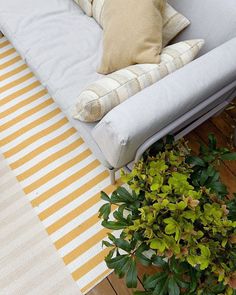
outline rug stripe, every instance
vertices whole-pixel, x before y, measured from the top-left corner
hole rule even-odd
[[[20,61],[21,61],[21,60],[20,56],[17,56],[12,59],[8,61],[1,64],[0,65],[0,70],[2,70],[8,67],[9,67],[14,64]]]
[[[107,229],[103,229],[97,233],[92,237],[90,239],[86,240],[86,242],[78,247],[68,254],[63,258],[66,265],[67,264],[68,264],[80,256],[87,251],[88,248],[91,248],[96,244],[100,242],[106,237],[107,233],[111,232],[112,231]]]
[[[27,86],[23,88],[22,88],[19,90],[4,98],[0,100],[0,106],[4,106],[3,105],[20,96],[41,85],[39,81],[34,81],[34,82]]]
[[[82,266],[77,269],[77,270],[72,273],[73,278],[76,280],[78,280],[97,265],[98,264],[104,261],[104,257],[109,253],[110,249],[107,248],[105,249],[95,256]]]
[[[76,173],[70,176],[66,179],[57,185],[53,187],[41,195],[37,200],[42,199],[48,199],[49,197],[63,189],[73,183],[79,178],[86,175],[87,174],[94,169],[99,166],[100,163],[96,160],[95,160],[88,165],[80,170]],[[74,195],[70,194],[70,195],[61,200],[57,202],[52,206],[47,209],[43,212],[39,214],[39,218],[42,220],[46,219],[48,217],[63,207],[74,199],[78,197],[78,195]],[[105,178],[105,172],[104,172],[100,174]],[[87,184],[86,189],[90,188]],[[34,205],[34,201],[32,201],[33,206]]]
[[[48,217],[74,200],[83,193],[88,190],[92,188],[92,187],[108,177],[108,172],[104,171],[90,181],[89,181],[81,187],[76,191],[70,194],[61,200],[57,202],[52,206],[47,209],[43,212],[39,214],[39,218],[42,220],[46,219]],[[77,177],[81,177],[89,172],[99,165],[99,161],[95,160],[85,168],[83,170],[85,171],[80,171],[66,179],[64,182],[60,183],[60,187],[56,186],[40,196],[37,200],[37,202],[40,198],[40,201],[47,199],[55,193],[61,190],[71,183],[76,181]],[[33,199],[32,204],[34,207],[34,201]]]
[[[0,59],[2,59],[16,52],[14,48],[12,48],[0,54]],[[2,47],[1,49],[3,49]]]
[[[5,130],[15,125],[21,121],[31,116],[36,113],[53,104],[53,100],[49,99],[44,102],[40,104],[26,112],[17,117],[17,115],[15,118],[0,126],[0,132]]]
[[[91,207],[96,203],[100,201],[100,193],[95,195],[85,202],[78,207],[71,211],[60,219],[57,220],[57,221],[47,228],[48,233],[51,234],[53,233],[68,223]],[[114,190],[114,186],[110,185],[104,189],[102,190],[105,192],[108,194],[109,194]]]
[[[1,76],[1,83],[4,79],[5,80],[23,71],[28,68],[26,64],[24,64],[15,69]]]
[[[33,73],[29,72],[31,73],[29,73],[22,77],[0,88],[0,92],[2,92],[2,93],[8,90],[21,84],[22,83],[27,81],[28,80],[29,80],[34,77]]]
[[[8,158],[17,153],[26,147],[27,147],[41,138],[48,135],[49,134],[58,129],[64,125],[68,123],[68,121],[66,118],[62,118],[62,119],[50,126],[35,134],[29,138],[19,143],[19,144],[3,154],[7,158]],[[8,142],[4,142],[4,144],[6,143]]]
[[[0,48],[4,48],[6,46],[10,45],[10,43],[7,39],[6,41],[0,43]]]
[[[19,130],[2,139],[0,142],[0,146],[1,144],[3,146],[5,142],[8,143],[12,141],[16,138],[20,136],[20,135],[25,133],[31,130],[41,124],[46,122],[50,119],[51,119],[62,112],[59,110],[61,109],[57,108],[45,115],[38,119],[23,127]]]
[[[25,193],[28,194],[35,190],[39,187],[43,185],[63,172],[80,162],[90,155],[91,155],[91,151],[87,149],[88,150],[83,151],[81,154],[69,161],[50,172],[41,178],[39,180],[24,188]],[[87,168],[86,166],[85,171],[80,171],[81,175],[83,173],[87,174]]]
[[[48,92],[44,89],[40,91],[26,99],[11,107],[5,111],[0,113],[0,118],[3,118],[10,115],[11,114],[26,106],[35,101],[36,101],[43,96],[45,96],[47,93]]]
[[[102,249],[101,242],[106,236],[108,230],[103,228],[98,217],[98,208],[104,203],[100,198],[100,191],[104,189],[109,195],[116,187],[109,184],[109,174],[106,170],[93,155],[77,132],[70,124],[68,120],[50,97],[46,91],[28,68],[4,36],[0,41],[0,70],[1,82],[0,105],[2,109],[0,113],[0,148],[7,159],[18,180],[48,233],[58,252],[73,277],[77,282],[84,293],[88,292],[91,288],[110,272],[103,261],[108,249]],[[27,222],[22,219],[17,226],[19,231],[22,231],[20,224]],[[8,184],[3,180],[1,187],[7,188]],[[27,231],[23,235],[27,238]],[[12,232],[15,224],[12,224]],[[7,199],[1,201],[6,203]],[[112,211],[116,207],[112,206]]]
[[[31,168],[27,170],[23,173],[19,175],[17,175],[18,180],[22,181],[29,177],[33,174],[35,174],[35,173],[48,165],[61,157],[69,153],[83,144],[83,140],[81,139],[79,139],[62,149],[41,161],[41,162]]]
[[[60,135],[54,138],[35,149],[31,152],[27,154],[27,155],[23,157],[11,164],[10,165],[12,169],[16,169],[34,158],[39,155],[44,151],[49,149],[54,146],[55,146],[68,138],[72,135],[76,133],[75,129],[73,128],[71,128],[69,129]],[[13,154],[9,155],[12,156],[12,155]]]

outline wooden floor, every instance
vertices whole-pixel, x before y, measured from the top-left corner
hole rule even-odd
[[[207,121],[200,126],[188,135],[186,138],[189,142],[189,145],[195,154],[198,150],[199,142],[207,143],[207,138],[209,133],[214,133],[216,137],[219,146],[227,146],[232,148],[233,144],[233,131],[236,124],[236,107],[233,106],[236,105],[236,98],[233,105],[227,110],[226,110],[218,116],[211,119]],[[129,295],[133,294],[132,291],[127,289],[123,280],[118,279],[114,274],[111,274],[91,291],[87,295]],[[227,186],[230,194],[236,191],[236,161],[227,161],[221,165],[219,169],[221,174],[221,179]],[[139,278],[141,278],[145,271],[147,272],[146,267],[144,271],[143,266],[139,266]],[[151,273],[155,272],[155,268],[150,267],[147,273]],[[142,286],[139,281],[139,289],[142,290]],[[235,147],[234,150],[236,151]]]

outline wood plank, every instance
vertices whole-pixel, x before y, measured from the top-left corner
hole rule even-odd
[[[109,275],[108,279],[110,283],[111,284],[118,295],[133,295],[133,290],[126,287],[126,283],[125,283],[124,279],[120,279],[113,273]],[[137,290],[144,290],[140,281],[138,281],[138,285]]]
[[[211,120],[211,121],[224,136],[227,140],[227,144],[230,142],[228,142],[232,136],[233,132],[234,122],[232,118],[225,112],[223,113],[217,117],[213,117]]]
[[[222,132],[218,130],[214,124],[210,121],[209,120],[207,121],[197,128],[196,127],[195,132],[206,144],[209,133],[213,133],[215,136],[219,147],[227,147],[227,139],[224,135],[223,130]],[[232,174],[236,175],[236,161],[225,161],[224,163],[227,167],[232,173]]]
[[[87,295],[117,295],[117,294],[111,285],[108,279],[105,279],[94,288],[89,292],[88,291]]]
[[[152,266],[146,267],[140,264],[138,266],[138,275],[141,280],[144,274],[152,275],[160,271],[160,268],[155,266]]]

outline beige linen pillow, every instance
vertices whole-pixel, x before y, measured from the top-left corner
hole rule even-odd
[[[171,6],[167,4],[164,11],[163,16],[163,47],[166,47],[167,44],[183,30],[188,26],[190,25],[190,21],[184,16],[178,12]]]
[[[103,26],[104,30],[103,43],[103,55],[101,64],[98,70],[99,73],[104,74],[108,74],[115,71],[137,63],[160,63],[160,54],[162,47],[162,16],[161,14],[164,9],[165,0],[106,0],[103,10]]]
[[[184,16],[178,12],[172,7],[167,3],[164,10],[163,15],[163,47],[164,47],[176,36],[185,28],[190,24],[190,21]],[[103,27],[104,17],[103,18],[104,8],[104,4],[106,0],[93,0],[93,4],[92,6],[93,12],[93,16],[98,23]]]
[[[75,3],[79,5],[82,10],[89,16],[91,17],[92,15],[92,0],[74,0]]]
[[[204,40],[200,39],[184,41],[165,47],[161,54],[161,64],[142,64],[130,66],[124,69],[115,72],[91,84],[81,93],[75,106],[73,112],[74,118],[87,122],[92,122],[100,120],[101,118],[113,108],[138,92],[158,81],[164,77],[182,67],[193,60],[196,56],[204,43]]]

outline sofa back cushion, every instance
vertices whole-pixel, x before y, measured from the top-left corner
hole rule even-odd
[[[180,42],[178,41],[194,38],[198,38],[200,37],[205,39],[206,43],[201,52],[203,54],[225,42],[236,36],[236,0],[180,0],[167,0],[172,6],[183,14],[191,21],[191,25],[178,36],[173,42]]]

